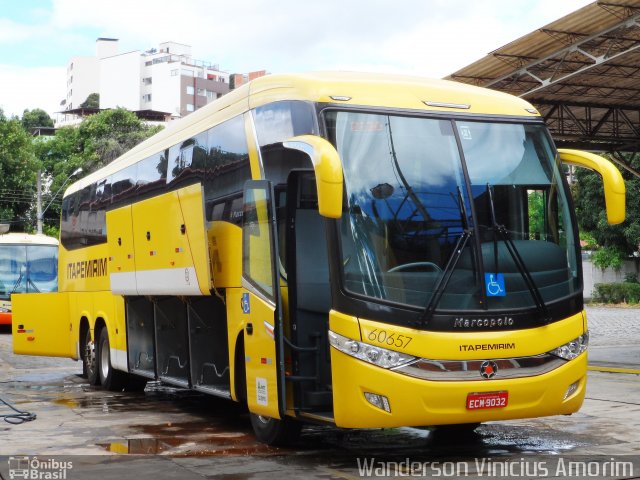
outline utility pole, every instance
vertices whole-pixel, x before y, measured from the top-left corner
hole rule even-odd
[[[42,215],[43,217],[42,206],[42,193],[41,170],[38,170],[37,177],[37,234],[43,234],[43,220]]]

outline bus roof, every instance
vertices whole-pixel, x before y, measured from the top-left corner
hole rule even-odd
[[[58,246],[58,239],[41,234],[12,233],[10,233],[0,235],[0,245],[49,245]]]
[[[300,100],[327,104],[404,109],[415,111],[459,113],[516,117],[539,117],[538,112],[527,102],[511,95],[496,91],[450,81],[405,76],[348,72],[315,72],[317,73],[271,75],[260,77],[227,94],[184,118],[171,123],[162,131],[141,143],[106,166],[72,184],[65,193],[65,197],[138,161],[165,150],[239,114],[268,103],[285,100]]]

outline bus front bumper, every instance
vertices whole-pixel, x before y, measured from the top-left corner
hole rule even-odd
[[[587,352],[545,374],[521,378],[468,381],[433,381],[416,378],[369,364],[331,348],[333,379],[334,418],[337,427],[354,428],[370,428],[458,424],[568,414],[578,411],[583,402],[586,386]],[[502,399],[507,391],[506,406],[468,409],[468,395],[473,394],[486,394],[479,397],[486,397],[499,392]],[[389,412],[367,400],[372,395],[385,398]],[[571,386],[573,391],[567,395]]]

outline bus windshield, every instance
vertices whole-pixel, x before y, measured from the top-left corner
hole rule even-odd
[[[58,267],[57,263],[58,247],[54,245],[20,245],[0,244],[0,299],[9,300],[11,294],[16,293],[39,292],[57,292],[57,273]]]
[[[329,138],[337,148],[343,163],[347,210],[341,220],[342,281],[345,291],[383,301],[446,312],[537,308],[581,291],[573,218],[567,198],[567,188],[544,125],[414,117],[371,113],[332,111],[325,114]]]

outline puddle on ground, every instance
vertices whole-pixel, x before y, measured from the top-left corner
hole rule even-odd
[[[265,455],[274,454],[282,451],[258,442],[244,422],[240,424],[243,428],[235,429],[228,425],[217,425],[200,422],[186,422],[184,423],[169,423],[162,425],[140,425],[130,427],[141,432],[134,438],[106,443],[98,443],[97,445],[112,453],[125,454],[167,454],[173,456],[205,456],[228,455]]]

